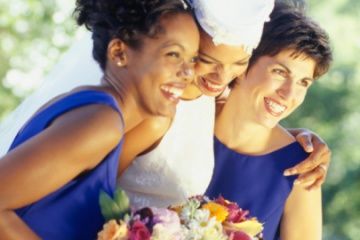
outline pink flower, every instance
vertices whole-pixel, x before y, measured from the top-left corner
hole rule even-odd
[[[233,232],[229,234],[229,239],[232,240],[251,240],[251,237],[245,233],[240,231],[236,231],[238,232]]]
[[[149,230],[148,230],[146,226],[142,221],[138,220],[136,220],[132,225],[130,230],[129,239],[130,240],[150,240],[151,234]]]
[[[231,202],[225,199],[221,196],[219,198],[215,200],[215,202],[224,206],[228,208],[229,215],[227,217],[226,221],[234,223],[238,223],[247,220],[247,216],[249,213],[249,211],[245,211],[240,208],[239,207],[236,202]]]

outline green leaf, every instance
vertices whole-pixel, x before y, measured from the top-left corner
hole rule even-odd
[[[120,209],[120,211],[125,212],[129,210],[130,210],[130,201],[128,197],[125,192],[120,188],[118,187],[115,192],[114,195],[114,199],[117,205]]]
[[[106,221],[113,219],[122,219],[125,215],[129,213],[130,211],[129,199],[124,191],[119,188],[115,191],[114,197],[114,201],[106,192],[102,191],[101,190],[99,197],[99,201],[101,212],[103,216]]]

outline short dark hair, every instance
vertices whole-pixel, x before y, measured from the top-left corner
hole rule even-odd
[[[332,52],[330,47],[329,38],[326,32],[316,23],[308,17],[305,14],[302,10],[281,2],[276,2],[275,7],[270,16],[270,21],[265,23],[261,40],[258,46],[254,51],[250,60],[248,69],[262,56],[274,56],[280,52],[287,49],[294,49],[293,57],[304,54],[315,60],[316,64],[314,74],[314,78],[318,78],[328,71],[332,58]]]
[[[110,41],[116,38],[120,39],[129,46],[134,49],[139,49],[142,45],[142,39],[144,36],[151,37],[155,37],[163,31],[159,23],[160,18],[165,15],[183,13],[191,14],[190,8],[184,8],[184,1],[178,0],[76,0],[76,7],[74,13],[78,25],[85,25],[88,30],[92,31],[93,45],[93,57],[104,71],[107,60],[107,48]]]

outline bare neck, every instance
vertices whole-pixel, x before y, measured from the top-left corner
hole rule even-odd
[[[143,110],[140,106],[138,97],[135,93],[134,86],[128,84],[127,86],[124,82],[126,81],[120,81],[114,82],[114,76],[110,73],[105,73],[102,79],[102,85],[105,91],[109,92],[110,94],[114,96],[121,110],[125,126],[125,133],[129,131],[139,124],[142,121],[151,116]]]
[[[243,111],[238,96],[231,92],[223,108],[216,118],[215,131],[215,136],[229,148],[240,153],[255,155],[266,154],[278,149],[294,141],[293,137],[283,128],[279,124],[273,128],[267,128],[252,120],[253,118]],[[242,102],[246,104],[246,100]]]

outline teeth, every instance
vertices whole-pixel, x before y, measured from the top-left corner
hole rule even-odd
[[[271,99],[265,99],[265,101],[272,111],[276,113],[281,113],[285,111],[286,107],[286,106],[281,105],[275,102],[270,100]]]
[[[162,88],[161,89],[173,95],[173,96],[178,98],[179,97],[183,94],[184,89],[180,89],[178,88],[172,87],[165,85],[160,87]]]
[[[220,91],[224,88],[223,87],[216,84],[214,84],[204,79],[203,78],[203,82],[210,88],[216,91]]]

